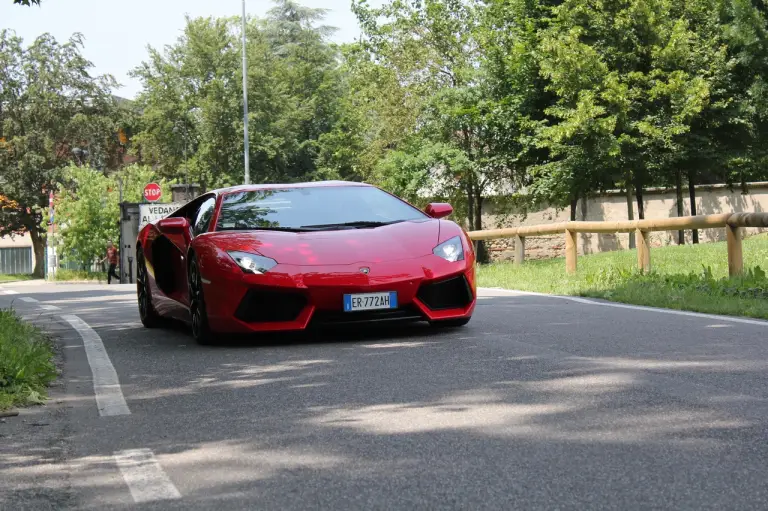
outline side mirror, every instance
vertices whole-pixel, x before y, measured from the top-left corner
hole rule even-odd
[[[437,219],[443,218],[449,215],[454,211],[451,205],[447,203],[431,203],[425,208],[425,212],[430,216]]]
[[[171,217],[167,218],[164,218],[157,221],[157,227],[164,232],[169,233],[181,233],[187,231],[190,227],[190,223],[188,219],[184,217]]]

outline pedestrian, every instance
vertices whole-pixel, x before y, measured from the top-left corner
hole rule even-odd
[[[108,241],[108,245],[106,258],[102,259],[101,263],[108,260],[109,264],[108,275],[108,284],[112,284],[111,283],[112,276],[116,279],[119,284],[120,278],[115,272],[118,262],[118,257],[119,253],[118,249],[114,246],[112,241]]]

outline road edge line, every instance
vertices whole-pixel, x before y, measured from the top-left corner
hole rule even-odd
[[[182,498],[180,493],[160,464],[151,450],[146,448],[124,450],[115,452],[113,456],[124,480],[129,489],[135,503],[141,503],[162,500],[169,500]]]
[[[697,312],[627,304],[601,301],[580,297],[557,295],[492,287],[478,287],[478,290],[483,290],[508,293],[515,296],[533,296],[566,300],[590,305],[634,310],[691,317],[717,320],[735,323],[748,324],[757,326],[768,327],[768,321],[738,317],[718,315]]]
[[[81,336],[92,374],[94,393],[100,416],[107,416],[127,415],[131,413],[124,398],[116,371],[107,353],[101,338],[87,323],[77,316],[73,315],[62,315],[61,318],[72,326]]]

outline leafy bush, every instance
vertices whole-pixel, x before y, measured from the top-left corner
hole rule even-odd
[[[60,186],[60,195],[56,207],[57,217],[61,226],[60,235],[62,243],[62,253],[67,254],[67,259],[78,263],[81,268],[88,268],[94,260],[102,259],[106,254],[107,242],[111,240],[117,246],[119,239],[119,203],[121,185],[124,202],[141,202],[143,189],[146,184],[152,181],[158,181],[162,188],[164,197],[170,197],[170,184],[164,180],[156,180],[151,166],[131,165],[107,176],[98,170],[87,166],[70,166],[63,170],[64,181]]]
[[[0,309],[0,410],[15,405],[42,404],[46,398],[46,387],[56,378],[56,372],[51,345],[45,335],[31,324],[23,322],[13,310]]]

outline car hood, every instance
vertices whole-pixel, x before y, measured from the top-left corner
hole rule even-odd
[[[210,235],[216,239],[216,245],[227,251],[236,250],[258,253],[276,260],[279,264],[302,265],[343,265],[367,262],[371,263],[415,258],[430,254],[438,243],[440,231],[440,221],[433,219],[422,221],[409,221],[373,228],[293,233],[276,231],[254,231],[220,232]]]

